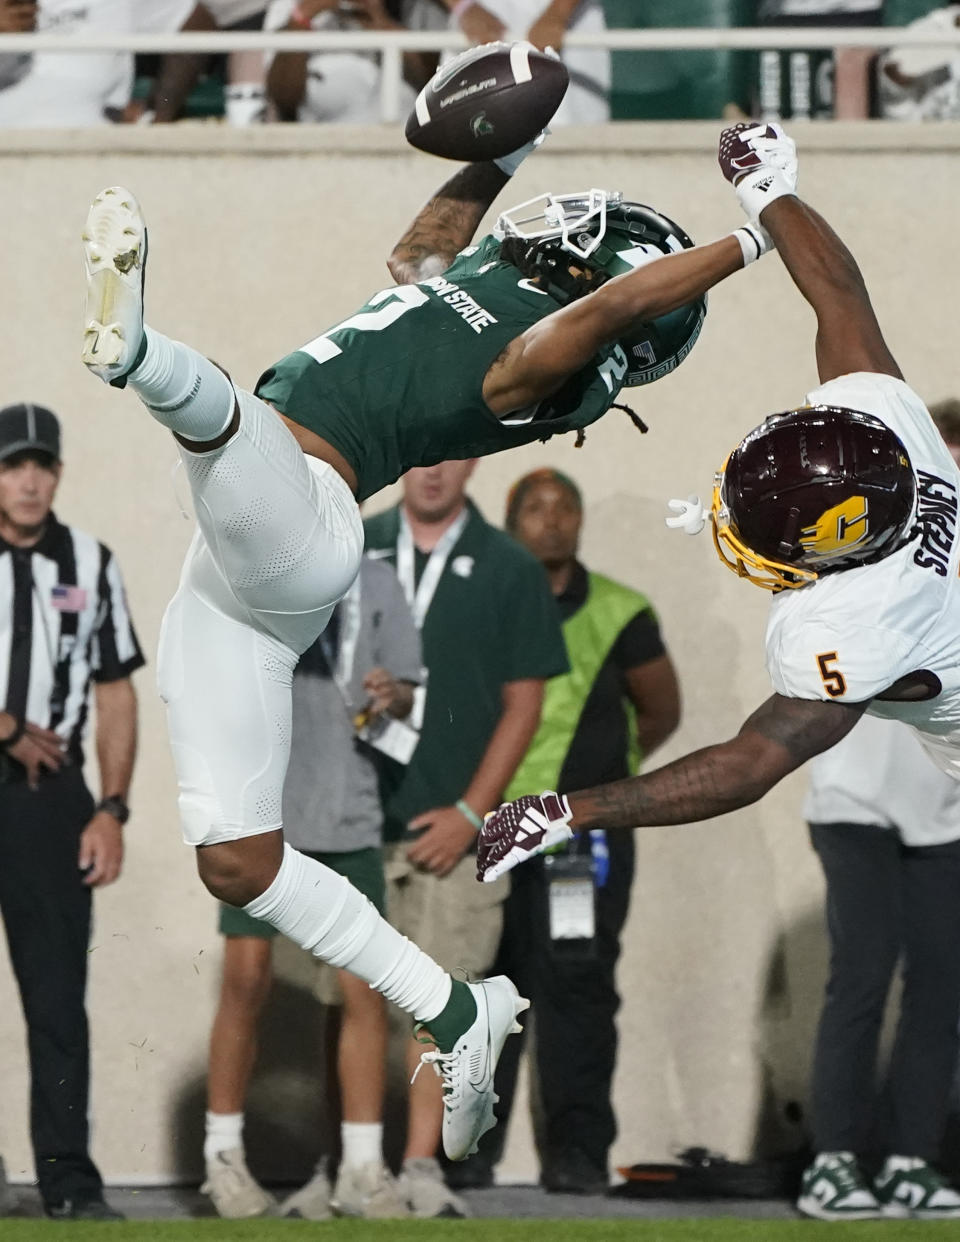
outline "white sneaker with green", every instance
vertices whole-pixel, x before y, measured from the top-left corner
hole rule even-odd
[[[884,1216],[898,1218],[912,1218],[922,1220],[953,1219],[960,1218],[960,1193],[948,1184],[945,1178],[920,1157],[889,1156],[874,1182],[874,1188]]]
[[[851,1152],[820,1152],[803,1174],[797,1208],[804,1215],[823,1220],[856,1220],[877,1218],[883,1215],[882,1208],[861,1171],[855,1157]]]

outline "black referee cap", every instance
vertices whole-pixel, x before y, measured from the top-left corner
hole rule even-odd
[[[30,450],[43,452],[50,455],[54,460],[59,461],[61,452],[60,433],[60,424],[56,415],[48,408],[30,403],[20,403],[0,409],[0,460],[4,460],[18,453]]]

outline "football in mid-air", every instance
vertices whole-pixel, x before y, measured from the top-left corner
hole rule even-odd
[[[527,42],[485,44],[466,51],[439,69],[420,93],[406,124],[405,136],[414,147],[438,156],[467,162],[495,160],[525,145],[549,123],[563,99],[569,80],[565,66],[555,55],[541,52]]]

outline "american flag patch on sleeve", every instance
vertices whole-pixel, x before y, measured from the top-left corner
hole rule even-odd
[[[84,588],[74,585],[57,584],[51,588],[51,601],[53,608],[61,612],[78,613],[85,608],[87,601],[87,592]]]

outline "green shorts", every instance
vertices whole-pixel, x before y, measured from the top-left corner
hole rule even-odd
[[[304,852],[346,878],[351,884],[368,898],[382,915],[386,909],[385,884],[382,851],[379,847],[368,847],[357,851],[339,852]],[[248,914],[241,908],[220,904],[219,931],[223,936],[271,939],[279,933],[271,925]]]

